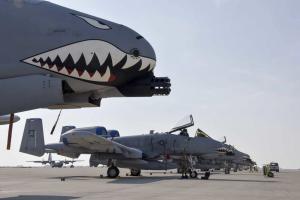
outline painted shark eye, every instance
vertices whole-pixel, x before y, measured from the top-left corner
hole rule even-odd
[[[136,58],[140,57],[140,51],[137,49],[132,49],[131,52],[132,55]]]
[[[99,29],[108,30],[112,28],[110,27],[104,23],[98,20],[97,20],[90,18],[78,15],[74,15],[82,19],[89,24],[94,27]]]

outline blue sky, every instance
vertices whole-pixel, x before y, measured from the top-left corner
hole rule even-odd
[[[125,1],[109,0],[74,0],[70,1],[52,0],[52,2],[102,18],[126,25],[143,35],[153,45],[158,58],[155,74],[161,76],[169,76],[172,81],[172,94],[168,97],[104,99],[100,108],[63,111],[61,120],[54,136],[48,135],[59,111],[51,111],[43,109],[21,113],[22,121],[15,125],[13,140],[13,150],[9,152],[4,151],[6,136],[0,141],[0,165],[19,165],[36,158],[18,153],[25,120],[31,117],[41,117],[44,121],[47,142],[54,142],[58,141],[61,125],[91,126],[98,125],[119,129],[122,135],[145,134],[152,129],[159,131],[168,131],[180,118],[193,113],[196,125],[191,131],[194,135],[194,130],[198,127],[204,130],[211,136],[217,139],[227,136],[228,142],[243,151],[248,153],[260,164],[272,161],[278,161],[283,168],[300,168],[299,152],[300,128],[300,97],[299,93],[300,85],[300,61],[299,56],[300,44],[299,40],[300,30],[300,1],[282,0],[251,0],[246,1],[234,0],[188,0],[184,1],[176,0],[129,0]],[[8,127],[1,127],[0,132],[4,135]]]

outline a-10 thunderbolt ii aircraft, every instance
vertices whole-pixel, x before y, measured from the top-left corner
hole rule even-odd
[[[231,156],[226,155],[222,155],[208,156],[204,156],[200,158],[197,159],[198,162],[196,163],[195,168],[200,169],[203,171],[224,169],[225,174],[229,174],[232,168],[235,172],[246,167],[251,168],[255,165],[255,163],[247,154],[240,152],[236,150],[231,151],[233,152]]]
[[[61,142],[53,144],[44,144],[42,119],[28,119],[26,124],[20,149],[21,152],[37,156],[41,156],[46,152],[50,152],[72,158],[77,158],[82,154],[91,154],[94,162],[103,163],[108,166],[107,174],[109,178],[114,178],[119,175],[119,171],[118,167],[131,169],[132,175],[138,175],[141,170],[152,170],[171,169],[182,168],[184,177],[187,177],[185,173],[190,173],[190,178],[196,178],[198,174],[193,167],[193,157],[207,154],[211,154],[224,146],[224,144],[212,139],[203,137],[189,137],[185,129],[194,125],[192,115],[189,122],[174,128],[169,132],[163,133],[129,136],[113,137],[104,127],[76,128],[69,130],[61,135]],[[180,134],[173,134],[180,130]]]
[[[49,153],[48,158],[48,160],[31,161],[27,161],[27,162],[36,163],[40,164],[45,165],[49,164],[51,166],[49,167],[56,168],[61,168],[65,165],[71,164],[70,167],[70,168],[74,168],[74,163],[77,162],[82,161],[80,160],[66,160],[68,159],[62,160],[54,160],[52,159],[52,155],[53,154]]]
[[[155,77],[153,71],[156,64],[156,56],[152,47],[146,39],[138,33],[123,25],[115,23],[73,10],[59,6],[49,2],[40,0],[0,0],[0,25],[1,29],[0,36],[0,91],[1,97],[0,116],[40,108],[62,109],[69,108],[99,107],[102,99],[112,97],[149,97],[155,95],[168,95],[170,91],[170,80],[164,77],[160,78]],[[13,114],[10,121],[11,127],[14,120]]]
[[[224,146],[218,149],[215,153],[199,156],[197,157],[197,161],[195,167],[195,168],[200,169],[203,171],[207,171],[213,169],[224,169],[225,173],[225,174],[229,174],[232,167],[236,172],[239,168],[246,167],[252,167],[255,163],[250,157],[249,155],[238,150],[233,146],[231,145],[226,144],[226,139],[222,142]],[[202,131],[203,130],[198,129],[196,133],[196,137],[202,137],[211,138],[209,135]]]
[[[186,165],[182,165],[182,164],[189,164],[189,170],[195,169],[199,169],[205,172],[203,179],[208,179],[210,175],[210,171],[214,169],[224,169],[226,174],[229,173],[231,168],[237,169],[237,168],[245,166],[252,166],[253,162],[250,158],[248,154],[243,153],[239,151],[232,146],[226,144],[226,137],[224,142],[219,142],[221,147],[213,150],[209,153],[202,154],[199,156],[189,156],[190,161],[187,163],[182,162],[181,161],[181,165],[178,165],[178,159],[167,159],[169,160],[163,159],[161,160],[164,165],[157,166],[156,170],[162,170],[173,169],[177,168],[178,173],[184,173]],[[107,159],[103,159],[100,154],[92,154],[90,158],[90,166],[96,167],[100,164],[107,165]],[[210,137],[205,133],[199,129],[198,129],[195,137],[204,138],[215,142],[217,141]],[[136,176],[140,175],[141,171],[139,168],[131,169],[131,175]],[[181,134],[184,133],[183,135],[187,136],[187,132],[182,131]],[[185,159],[179,158],[183,160]]]

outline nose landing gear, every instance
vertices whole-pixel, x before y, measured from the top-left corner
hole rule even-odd
[[[184,160],[181,164],[181,166],[182,167],[178,168],[177,172],[182,174],[182,179],[187,179],[188,177],[187,173],[188,175],[189,173],[189,177],[193,179],[196,179],[198,176],[198,174],[196,170],[194,169],[195,161],[196,158],[188,155],[184,156],[185,159]]]

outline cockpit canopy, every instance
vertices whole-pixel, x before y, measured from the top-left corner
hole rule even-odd
[[[186,117],[181,120],[176,124],[174,128],[173,128],[168,132],[169,134],[172,133],[179,131],[184,132],[186,132],[186,129],[193,126],[194,124],[193,117],[194,116],[190,115]]]

